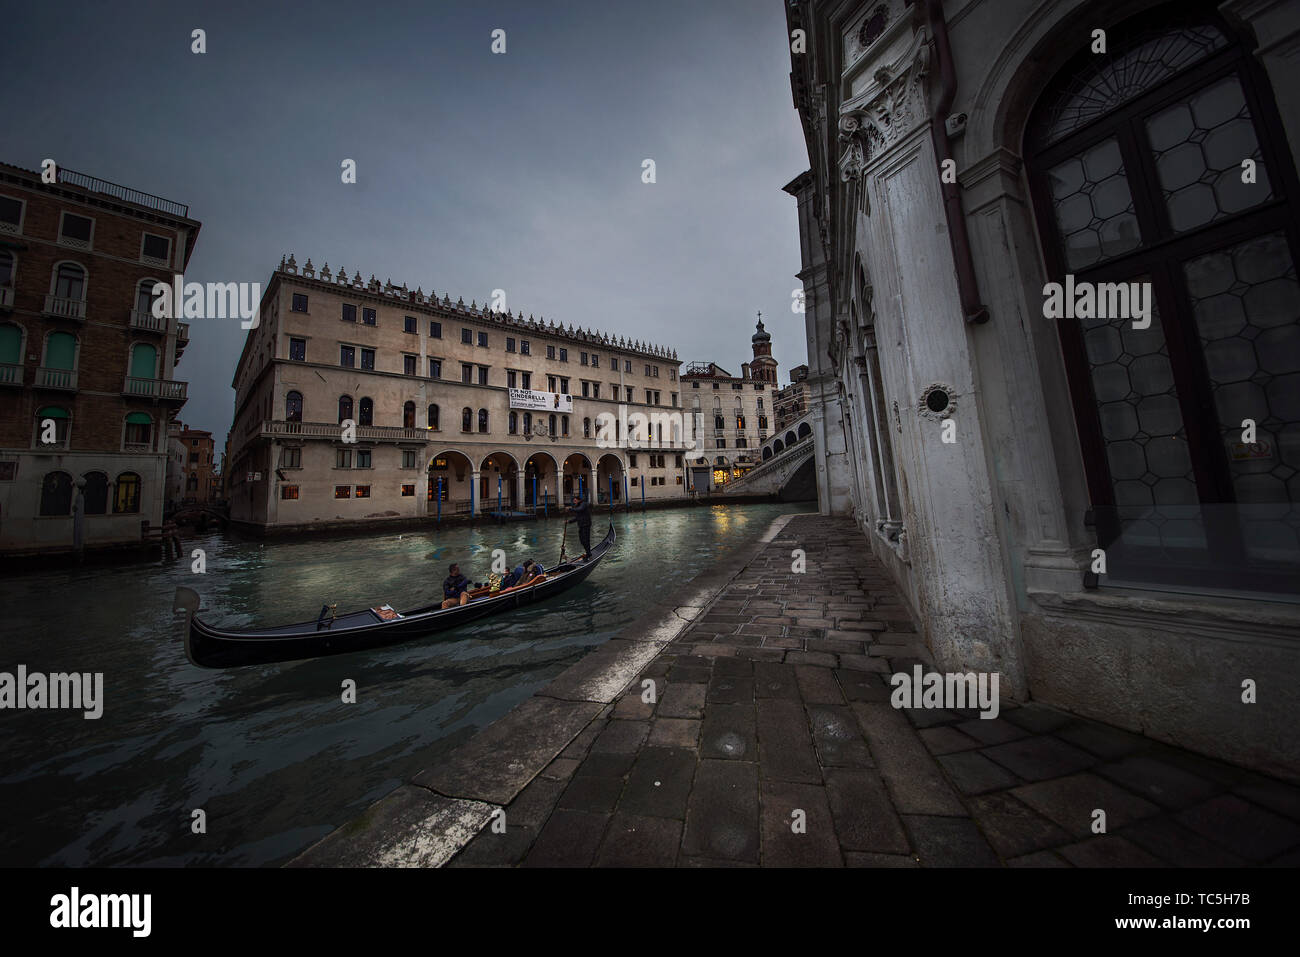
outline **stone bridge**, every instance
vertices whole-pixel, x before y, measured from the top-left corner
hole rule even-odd
[[[722,489],[715,491],[714,496],[772,494],[785,501],[816,499],[815,464],[815,439],[812,427],[812,413],[805,413],[766,440],[762,446],[760,463],[739,478],[731,481]]]

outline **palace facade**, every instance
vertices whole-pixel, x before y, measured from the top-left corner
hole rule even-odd
[[[173,318],[156,318],[151,311],[153,283],[167,283],[189,263],[200,227],[183,205],[64,168],[47,184],[40,173],[0,163],[0,477],[0,554],[49,553],[141,542],[143,522],[160,527],[167,491],[168,425],[186,400],[187,386],[172,375],[188,341],[188,325]]]
[[[910,605],[941,669],[997,672],[1012,693],[1287,776],[1300,776],[1294,725],[1300,702],[1300,294],[1295,264],[1300,253],[1300,4],[1260,0],[1164,3],[1086,0],[807,0],[786,3],[795,99],[811,167],[784,187],[798,202],[820,502],[825,511],[853,516]],[[1050,283],[1095,288],[1138,282],[1155,300],[1149,315],[1045,310]]]
[[[562,325],[397,286],[295,262],[292,255],[275,270],[261,300],[259,324],[249,332],[233,382],[236,400],[225,478],[232,520],[264,530],[548,509],[578,493],[594,503],[652,502],[685,497],[686,430],[681,423],[680,364],[672,349]],[[601,413],[616,420],[613,442],[601,438]]]
[[[698,449],[689,457],[690,487],[702,491],[721,487],[754,467],[760,460],[761,446],[772,430],[773,398],[777,390],[777,362],[771,354],[771,336],[765,329],[760,316],[751,342],[752,360],[742,363],[740,376],[734,376],[714,362],[691,362],[682,374],[684,403],[698,424]]]

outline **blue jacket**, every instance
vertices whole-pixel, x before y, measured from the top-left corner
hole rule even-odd
[[[444,598],[459,598],[461,594],[469,588],[470,582],[462,573],[454,577],[449,576],[444,581]]]

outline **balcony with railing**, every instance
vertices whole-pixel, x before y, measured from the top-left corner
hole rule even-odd
[[[338,424],[276,420],[267,420],[262,423],[260,434],[266,437],[288,436],[337,440],[342,436],[342,426]],[[354,430],[358,441],[426,442],[439,434],[423,428],[383,427],[359,425]]]
[[[24,376],[22,364],[0,363],[0,386],[16,386],[21,387],[24,383]]]
[[[125,201],[175,215],[188,218],[188,206],[147,193],[113,183],[73,170],[60,167],[58,173],[58,182],[81,187],[93,192],[103,193]]]
[[[42,367],[37,369],[37,373],[35,385],[39,388],[67,391],[76,391],[78,374],[75,370],[56,369]]]
[[[186,399],[188,383],[182,381],[132,377],[128,375],[124,381],[123,394],[132,397],[152,398],[170,401],[182,401]]]
[[[76,299],[59,297],[52,294],[46,294],[44,312],[48,316],[67,318],[84,321],[86,317],[86,301],[82,299]]]
[[[154,316],[151,310],[131,309],[130,314],[130,327],[133,329],[165,334],[167,330],[168,318]]]

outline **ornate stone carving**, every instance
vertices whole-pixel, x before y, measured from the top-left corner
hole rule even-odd
[[[848,181],[861,175],[863,169],[875,156],[917,125],[926,116],[924,78],[928,71],[929,51],[925,29],[918,29],[907,52],[895,65],[882,64],[874,72],[875,83],[861,96],[847,102],[841,108],[839,122],[839,138],[844,147],[839,163],[842,180]]]

